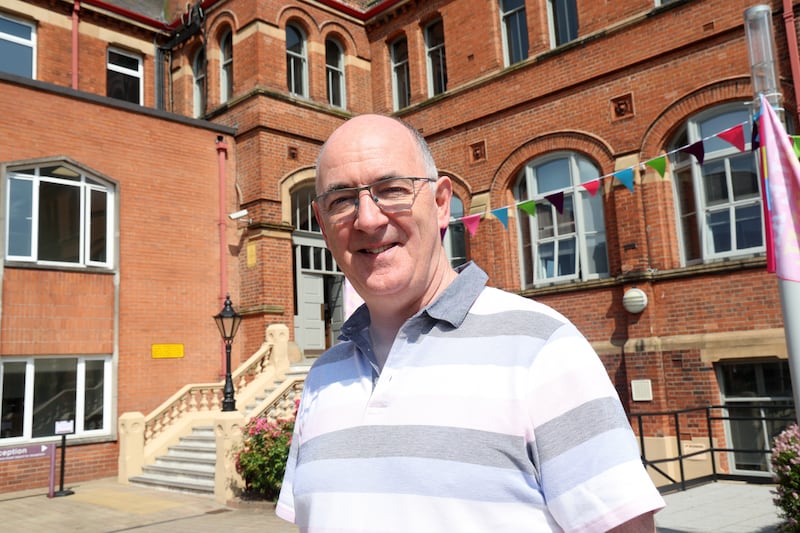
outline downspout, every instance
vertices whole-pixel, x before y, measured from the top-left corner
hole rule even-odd
[[[219,292],[220,306],[224,303],[227,293],[227,255],[226,250],[227,246],[226,231],[227,227],[226,220],[226,199],[225,195],[226,183],[225,163],[227,156],[227,146],[222,135],[218,135],[216,139],[216,147],[218,158],[218,182],[219,190],[218,194],[219,202],[218,227],[219,235],[219,258],[220,280],[220,294]],[[225,375],[226,369],[226,355],[224,342],[220,344],[221,350],[221,375]]]
[[[80,0],[75,0],[73,5],[72,16],[72,89],[78,90],[79,70],[78,72],[79,62],[79,22]]]
[[[783,15],[791,68],[792,84],[795,89],[795,111],[800,117],[800,91],[797,89],[800,88],[800,55],[799,55],[795,21],[793,10],[792,0],[783,0]]]

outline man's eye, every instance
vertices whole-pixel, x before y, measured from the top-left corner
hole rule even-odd
[[[352,197],[348,195],[334,195],[329,198],[327,206],[329,210],[333,210],[342,209],[347,207],[353,203]]]

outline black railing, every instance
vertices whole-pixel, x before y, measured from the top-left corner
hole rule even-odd
[[[686,489],[692,486],[720,480],[733,480],[764,484],[772,483],[773,479],[769,471],[761,471],[752,474],[730,473],[731,467],[735,460],[734,455],[728,459],[729,472],[721,472],[717,459],[717,454],[722,453],[740,454],[744,453],[764,455],[765,460],[764,464],[769,465],[772,441],[783,428],[795,421],[794,416],[765,416],[763,412],[775,410],[776,404],[760,404],[748,403],[744,405],[732,404],[691,408],[673,411],[637,413],[629,414],[632,427],[637,431],[642,459],[644,465],[664,478],[667,484],[659,484],[659,490],[663,493]],[[765,448],[740,448],[725,446],[714,446],[717,441],[727,443],[730,435],[723,424],[725,422],[759,422],[761,429],[766,428],[765,423],[773,422],[772,426],[779,429],[771,432]],[[646,437],[667,438],[674,439],[678,456],[655,458],[646,445]],[[707,454],[711,473],[687,478],[685,461]],[[670,436],[652,433],[645,435],[645,421],[650,420],[657,420],[660,433],[664,433],[663,424],[665,418],[669,419],[671,427]],[[692,437],[708,438],[708,447],[697,451],[685,453],[683,443],[693,442]],[[762,413],[758,416],[731,416],[728,412],[743,408],[751,409]],[[677,462],[679,473],[677,479],[664,470],[663,465]]]

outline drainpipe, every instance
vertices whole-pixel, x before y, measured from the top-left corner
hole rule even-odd
[[[795,89],[795,112],[800,116],[800,82],[800,58],[798,50],[798,46],[795,21],[793,10],[792,0],[783,0],[783,15],[791,68],[792,84]]]
[[[219,202],[218,228],[219,234],[219,246],[220,290],[219,297],[221,305],[225,300],[227,293],[227,246],[226,231],[227,227],[226,220],[226,201],[225,196],[226,182],[225,163],[227,156],[227,146],[222,135],[218,135],[216,139],[216,149],[218,157],[218,174],[219,190],[218,194]],[[221,345],[221,375],[225,375],[226,363],[226,356],[224,342]]]
[[[75,0],[73,5],[72,18],[72,89],[78,90],[78,84],[79,74],[78,70],[79,64],[79,22],[80,0]]]

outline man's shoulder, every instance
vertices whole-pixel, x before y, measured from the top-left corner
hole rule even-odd
[[[526,312],[543,315],[560,322],[569,323],[569,320],[563,315],[551,307],[535,300],[504,290],[492,287],[485,287],[473,306],[471,312],[479,314],[489,314],[509,312]]]

